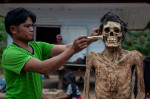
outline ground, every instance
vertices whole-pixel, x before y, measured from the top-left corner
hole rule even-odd
[[[50,79],[44,79],[43,82],[43,88],[47,88],[51,89],[55,88],[53,89],[57,88],[58,84],[58,76],[50,76]],[[79,77],[76,77],[76,83],[78,86],[81,93],[81,96],[83,92],[84,82],[81,80],[79,80]],[[92,77],[91,81],[90,92],[90,96],[91,98],[89,99],[96,99],[94,95],[94,87],[95,83]],[[65,93],[66,91],[66,87],[65,85],[63,89],[64,91]],[[92,80],[93,80],[93,81],[92,82]]]
[[[58,87],[57,88],[58,84],[58,76],[48,76],[51,78],[47,79],[44,79],[43,82],[43,88],[45,88],[48,89],[46,88],[51,89],[57,89]],[[94,93],[94,87],[95,85],[94,78],[91,78],[90,85],[90,99],[96,99]],[[76,82],[78,86],[81,93],[81,96],[83,92],[84,82],[83,81],[79,81],[79,77],[76,77]],[[0,91],[0,99],[5,99],[5,93],[1,93]],[[65,85],[63,89],[64,91],[65,93],[66,91]],[[2,74],[0,74],[0,76],[4,78],[4,75]],[[132,95],[132,99],[135,99],[133,97],[133,93]]]

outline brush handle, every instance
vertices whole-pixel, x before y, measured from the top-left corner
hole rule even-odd
[[[99,36],[92,36],[87,38],[90,39],[101,39],[102,41],[103,37],[102,35]]]

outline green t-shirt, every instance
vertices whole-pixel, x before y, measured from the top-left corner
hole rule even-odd
[[[49,58],[49,56],[51,49],[55,45],[42,42],[29,42],[29,44],[33,49],[33,53],[31,53],[28,51],[14,44],[9,45],[5,50],[3,53],[2,60],[2,64],[4,71],[6,82],[6,89],[7,87],[6,95],[6,99],[41,99],[42,97],[42,75],[38,73],[22,71],[22,69],[27,61],[31,58],[33,57],[38,59],[40,60],[44,60]]]

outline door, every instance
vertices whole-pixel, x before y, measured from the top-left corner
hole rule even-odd
[[[61,34],[63,38],[63,43],[66,44],[72,43],[75,39],[76,38],[81,35],[87,35],[87,28],[86,27],[82,27],[68,26],[62,26],[61,29]],[[85,49],[80,52],[72,56],[68,61],[69,62],[73,62],[77,60],[78,58],[82,58],[83,59],[87,52],[87,49]]]

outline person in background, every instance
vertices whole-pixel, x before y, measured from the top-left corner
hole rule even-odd
[[[59,34],[57,34],[56,37],[56,42],[57,40],[56,45],[64,45],[62,41],[63,41],[63,39],[61,35]]]
[[[149,52],[149,56],[145,57],[143,61],[143,65],[144,77],[145,89],[145,93],[146,99],[150,99],[150,75],[149,77],[150,73],[150,54]],[[137,86],[137,76],[135,72],[135,78],[134,91],[133,89],[134,93],[135,99],[137,95],[137,89],[138,91]]]
[[[0,78],[0,92],[6,92],[6,83],[4,78],[1,78],[1,75]]]
[[[68,72],[70,73],[65,74],[63,79],[65,84],[68,86],[67,91],[67,93],[63,96],[56,98],[57,99],[81,99],[81,97],[79,89],[75,82],[74,76],[73,76],[72,72]]]
[[[150,55],[148,56],[145,58],[144,57],[143,64],[144,68],[143,66],[144,69],[144,77],[145,87],[145,91],[146,99],[150,99],[150,75],[149,77],[150,73]]]

